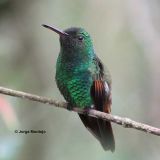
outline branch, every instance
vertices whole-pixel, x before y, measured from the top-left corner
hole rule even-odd
[[[110,121],[117,124],[121,125],[126,128],[132,128],[143,131],[147,133],[149,133],[155,135],[160,136],[160,129],[158,128],[153,127],[145,124],[134,121],[128,118],[124,118],[117,116],[109,114],[103,112],[97,111],[93,109],[90,109],[88,112],[88,116],[94,117],[106,120],[106,121]],[[63,108],[67,109],[67,103],[63,102],[59,102],[52,99],[36,95],[35,95],[28,93],[23,92],[10,89],[2,87],[0,87],[0,93],[3,94],[12,96],[21,98],[46,104],[53,105],[56,107]],[[86,113],[83,109],[75,108],[72,110],[81,114],[86,114]]]

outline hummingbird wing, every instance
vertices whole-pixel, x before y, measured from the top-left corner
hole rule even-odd
[[[94,75],[93,73],[93,83],[91,87],[91,96],[94,102],[94,105],[96,109],[103,112],[110,113],[111,111],[112,98],[111,97],[111,77],[108,70],[107,70],[105,74],[103,63],[102,65],[102,63],[98,57],[97,56],[93,59],[93,63],[94,63],[96,67],[96,71]]]
[[[93,83],[91,89],[91,96],[93,100],[95,109],[103,112],[110,113],[111,111],[111,106],[112,102],[111,95],[111,81],[108,71],[107,74],[104,73],[104,69],[103,65],[98,57],[95,57],[93,60],[96,70],[95,74],[93,74]],[[110,122],[95,118],[86,116],[87,115],[80,115],[81,120],[88,129],[100,142],[104,150],[110,150],[113,152],[115,149],[115,143],[113,134],[112,127]]]

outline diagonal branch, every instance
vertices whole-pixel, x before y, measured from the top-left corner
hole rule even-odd
[[[90,109],[88,112],[88,114],[89,116],[98,118],[103,119],[107,121],[110,121],[117,124],[121,125],[126,128],[132,128],[143,131],[147,133],[149,133],[155,135],[160,136],[160,129],[158,128],[153,127],[145,124],[134,121],[128,118],[124,118],[117,116],[109,114],[94,110],[95,109]],[[2,87],[0,87],[0,93],[3,94],[7,95],[21,98],[46,104],[53,105],[56,107],[63,108],[67,109],[67,103],[63,102],[59,102],[55,100],[48,98],[32,94],[23,92],[10,89]],[[86,113],[83,109],[75,108],[72,110],[81,114],[86,114]]]

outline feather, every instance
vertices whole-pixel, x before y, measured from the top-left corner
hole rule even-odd
[[[94,80],[92,85],[91,88],[91,96],[93,100],[95,109],[103,112],[110,113],[111,111],[112,98],[111,97],[111,88],[109,83],[105,78],[103,65],[97,57],[94,60],[94,61],[97,66],[99,70],[99,74],[94,76]],[[113,134],[112,127],[110,122],[99,119],[93,117],[89,117],[86,115],[79,115],[83,123],[86,127],[100,142],[104,150],[111,150],[113,153],[115,149],[115,142]]]

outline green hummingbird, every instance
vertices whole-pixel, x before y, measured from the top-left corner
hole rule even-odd
[[[49,29],[57,33],[60,37],[60,50],[56,65],[56,77],[55,77],[57,85],[61,93],[64,97],[68,104],[68,109],[72,109],[74,107],[78,107],[84,109],[88,109],[93,108],[96,110],[101,111],[106,113],[110,113],[111,111],[112,98],[111,95],[111,77],[108,70],[104,70],[104,67],[101,61],[97,56],[94,50],[92,40],[88,32],[85,31],[85,29],[81,28],[72,27],[62,31],[54,27],[47,25],[43,25],[44,27]],[[113,152],[115,149],[115,142],[111,124],[110,122],[99,119],[93,117],[89,117],[86,113],[85,115],[79,114],[79,116],[85,126],[99,141],[104,149],[105,150],[110,150]]]

